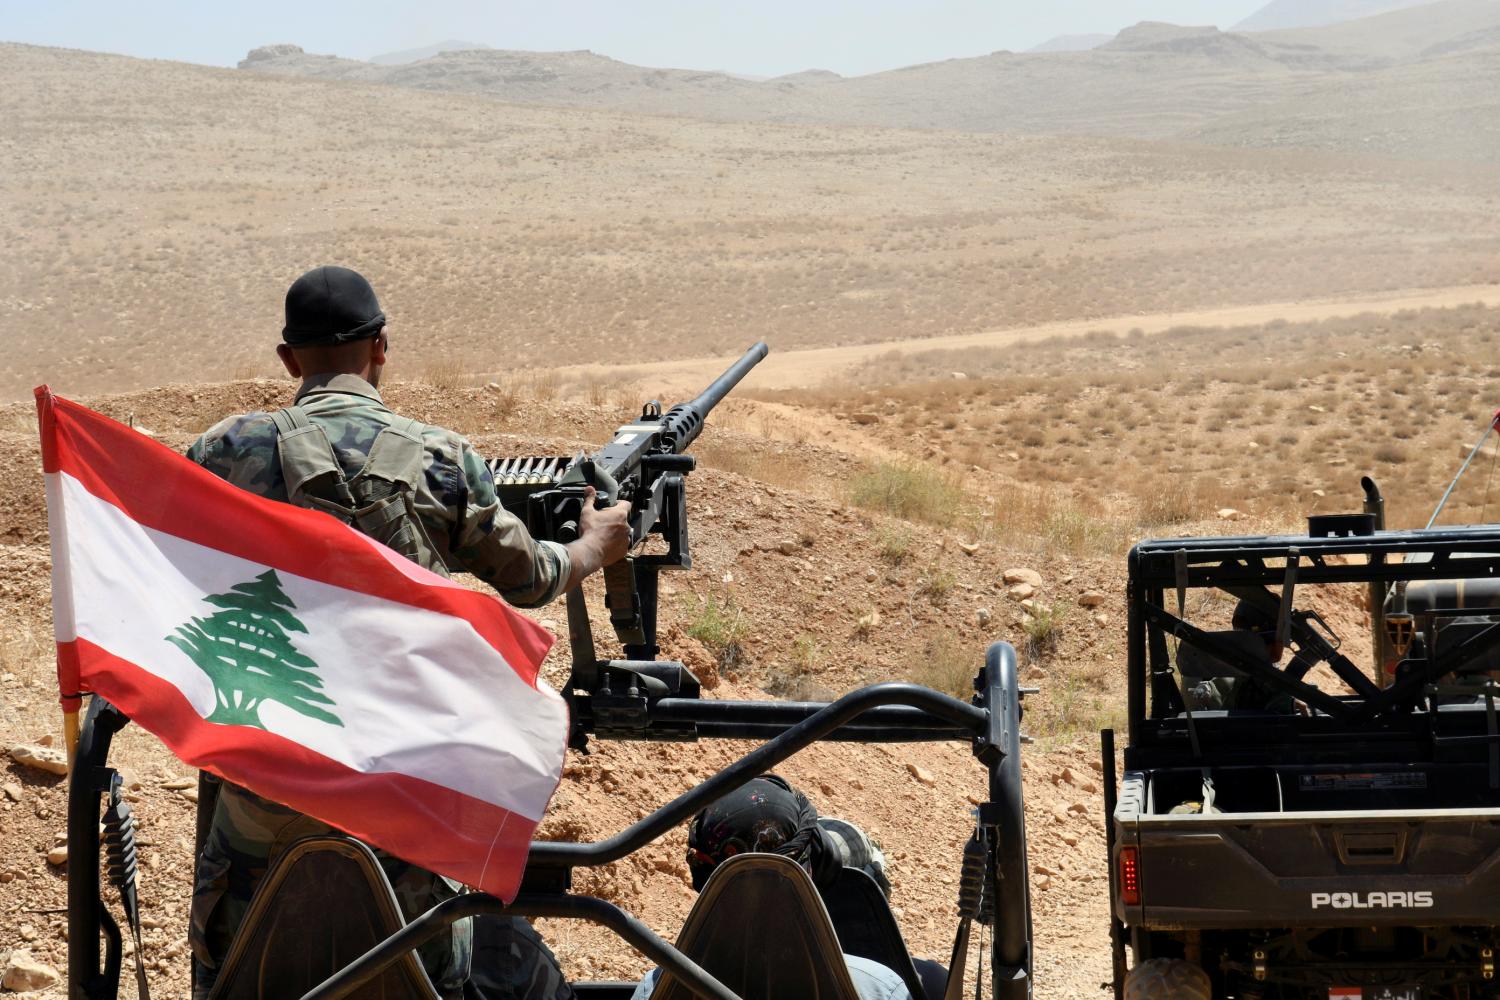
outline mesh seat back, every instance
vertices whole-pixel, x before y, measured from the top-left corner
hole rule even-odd
[[[778,855],[747,853],[730,858],[715,870],[686,920],[676,947],[744,1000],[858,1000],[827,910],[806,872],[792,860]],[[691,1000],[692,994],[669,973],[665,971],[651,995],[652,1000]]]
[[[1198,679],[1245,677],[1244,672],[1206,650],[1184,641],[1178,651],[1178,668],[1183,677]],[[1255,633],[1241,630],[1230,630],[1206,633],[1210,641],[1234,648],[1251,657],[1269,664],[1266,645]]]
[[[211,993],[210,1000],[273,1000],[300,997],[405,925],[390,885],[369,847],[343,837],[319,837],[300,840],[283,853],[257,889]],[[352,995],[356,1000],[438,1000],[438,995],[414,954],[409,952]]]
[[[1434,645],[1434,659],[1446,657],[1461,645],[1485,632],[1496,623],[1493,619],[1474,617],[1453,618],[1443,624],[1437,632]],[[1464,669],[1465,674],[1500,672],[1500,649],[1492,648],[1481,655]]]
[[[896,972],[906,984],[913,997],[922,997],[925,991],[886,897],[874,880],[862,870],[844,866],[831,884],[822,890],[822,896],[843,952],[869,959]]]

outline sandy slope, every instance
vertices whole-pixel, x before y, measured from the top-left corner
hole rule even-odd
[[[1094,331],[1124,332],[1138,329],[1149,335],[1184,327],[1255,326],[1279,320],[1298,323],[1369,314],[1388,315],[1410,310],[1448,308],[1467,304],[1500,302],[1500,283],[1409,291],[1347,299],[1279,303],[1060,322],[950,336],[815,349],[775,351],[755,368],[750,385],[770,389],[811,387],[830,382],[853,369],[886,355],[901,355],[968,348],[993,348],[1054,338],[1080,337]],[[733,355],[662,363],[630,374],[649,379],[649,384],[682,395],[694,393],[725,369],[734,359]],[[564,376],[586,382],[620,370],[617,366],[583,365],[559,370]]]

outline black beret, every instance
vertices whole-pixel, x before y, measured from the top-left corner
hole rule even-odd
[[[285,299],[286,324],[283,330],[283,341],[293,346],[335,345],[375,336],[385,326],[385,318],[372,287],[364,277],[350,269],[337,266],[322,266],[305,273],[292,284]]]

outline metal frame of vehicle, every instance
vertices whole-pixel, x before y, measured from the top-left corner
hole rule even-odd
[[[818,741],[892,743],[967,740],[988,775],[990,801],[978,807],[978,825],[989,833],[985,889],[993,903],[990,981],[995,997],[1017,1000],[1031,995],[1031,935],[1019,750],[1022,689],[1018,686],[1014,650],[1000,642],[989,649],[972,704],[911,684],[881,684],[857,690],[830,704],[701,700],[696,697],[649,697],[642,691],[611,694],[610,738],[680,741],[707,738],[766,740],[723,770],[608,839],[595,843],[534,842],[521,892],[510,907],[486,893],[466,894],[435,907],[306,996],[325,1000],[348,995],[400,955],[416,947],[455,920],[482,913],[583,919],[603,924],[703,996],[724,1000],[734,996],[634,917],[609,902],[570,892],[572,870],[616,862],[674,829],[713,800]],[[108,760],[111,739],[129,721],[100,699],[93,699],[83,728],[69,801],[69,996],[77,1000],[101,1000],[118,996],[123,937],[101,894],[99,818],[102,798],[119,780]],[[581,733],[595,733],[598,720],[590,694],[573,694],[575,725]],[[619,986],[579,984],[581,996],[617,996]],[[639,698],[628,716],[620,715],[619,698]],[[625,716],[637,720],[628,732],[621,723]]]

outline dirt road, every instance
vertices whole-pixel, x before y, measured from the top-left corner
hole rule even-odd
[[[1254,326],[1276,321],[1309,322],[1368,314],[1390,315],[1401,311],[1452,307],[1479,302],[1487,304],[1500,303],[1500,283],[1390,292],[1350,299],[1261,304],[1206,310],[1075,320],[941,337],[863,344],[785,352],[774,352],[754,370],[753,383],[760,388],[803,388],[823,384],[876,357],[892,353],[903,354],[982,347],[1000,347],[1054,337],[1082,336],[1094,331],[1126,332],[1138,328],[1149,335],[1185,326],[1218,327]],[[608,365],[569,366],[557,370],[564,379],[584,381],[600,378],[639,377],[657,391],[691,395],[719,374],[733,358],[713,357],[658,363],[635,370]]]

